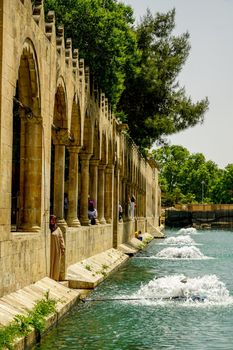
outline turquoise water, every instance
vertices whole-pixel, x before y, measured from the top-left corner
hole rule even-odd
[[[93,293],[89,295],[87,299],[110,299],[115,298],[123,300],[109,300],[81,302],[72,311],[58,326],[49,333],[35,349],[44,349],[121,350],[152,350],[167,349],[184,350],[188,349],[197,350],[233,350],[233,344],[233,231],[199,231],[195,234],[178,235],[176,230],[165,230],[168,238],[174,237],[175,242],[179,237],[184,240],[183,244],[165,244],[166,240],[153,240],[145,250],[129,260],[123,267],[98,287]],[[193,295],[200,295],[201,299],[192,299]],[[171,298],[182,296],[182,298]]]

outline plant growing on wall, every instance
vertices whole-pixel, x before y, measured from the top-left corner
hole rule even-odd
[[[0,328],[0,349],[13,349],[13,345],[17,338],[28,335],[33,329],[40,333],[44,330],[45,327],[46,317],[56,312],[56,300],[49,298],[49,293],[46,293],[44,298],[38,301],[37,302],[34,307],[31,311],[24,315],[20,314],[15,316],[14,320],[8,325]]]

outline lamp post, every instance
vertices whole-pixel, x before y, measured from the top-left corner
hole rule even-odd
[[[203,181],[201,182],[202,188],[202,203],[203,205],[204,195],[204,186],[205,182]]]

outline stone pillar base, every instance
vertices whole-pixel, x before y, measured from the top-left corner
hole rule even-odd
[[[80,218],[81,224],[83,226],[89,226],[90,225],[89,220],[88,218]]]
[[[100,220],[100,224],[106,224],[106,222],[105,218],[101,218]]]
[[[80,222],[78,218],[68,218],[67,220],[68,226],[73,227],[79,227],[81,226]]]
[[[67,224],[65,220],[63,219],[57,219],[57,225],[62,228],[62,227],[66,228],[67,226]]]
[[[22,232],[40,232],[41,230],[41,229],[38,225],[22,224],[19,228],[18,230]]]

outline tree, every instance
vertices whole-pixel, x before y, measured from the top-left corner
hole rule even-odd
[[[98,86],[107,96],[117,117],[129,125],[129,133],[145,155],[146,149],[151,147],[155,141],[163,142],[166,136],[203,122],[204,114],[208,107],[208,102],[207,98],[195,103],[186,95],[184,87],[180,87],[177,78],[188,56],[190,48],[188,32],[178,36],[171,35],[175,25],[175,9],[165,14],[158,13],[153,17],[149,11],[138,26],[133,28],[134,21],[132,8],[121,3],[116,0],[45,0],[45,10],[55,10],[56,16],[56,24],[64,24],[66,38],[71,37],[73,41],[73,46],[78,48],[80,57],[85,59],[86,64],[90,66],[91,71]]]
[[[180,87],[177,78],[188,56],[190,48],[189,41],[189,34],[185,33],[180,36],[173,36],[172,32],[175,26],[175,9],[165,14],[158,13],[153,17],[149,10],[136,29],[138,44],[139,49],[141,53],[141,57],[137,74],[127,74],[126,86],[117,108],[126,114],[130,135],[142,149],[151,147],[155,141],[163,142],[165,136],[175,133],[202,122],[206,111],[208,107],[208,99],[206,98],[196,103],[192,102],[190,97],[186,96],[184,87]]]
[[[232,204],[233,202],[233,164],[228,164],[225,168],[221,173],[221,175],[215,185],[213,189],[213,198],[216,203],[223,203]]]
[[[205,203],[216,203],[217,196],[213,194],[221,191],[217,191],[217,187],[222,179],[222,170],[212,161],[206,161],[203,154],[199,153],[190,154],[188,150],[181,146],[172,145],[174,146],[165,146],[153,151],[152,154],[160,166],[160,184],[163,195],[162,197],[163,205],[173,205],[177,203],[201,203],[203,198]],[[217,203],[222,202],[223,198],[218,198]],[[229,180],[231,171],[227,172]],[[233,177],[233,167],[232,170],[232,175]],[[226,183],[231,183],[230,180]]]
[[[55,10],[56,20],[56,25],[64,24],[65,34],[65,38],[72,38],[73,47],[78,48],[80,57],[85,59],[85,63],[89,65],[95,81],[100,89],[105,93],[113,107],[115,107],[125,87],[125,77],[128,71],[134,72],[138,60],[140,56],[137,46],[136,36],[132,28],[133,18],[133,12],[132,8],[114,0],[45,0],[45,14],[50,10]]]

